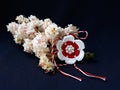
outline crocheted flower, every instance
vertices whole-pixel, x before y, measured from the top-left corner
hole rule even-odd
[[[84,41],[78,40],[74,40],[74,37],[71,35],[67,35],[69,36],[66,36],[62,39],[64,40],[59,40],[56,45],[56,46],[58,50],[58,51],[57,55],[60,60],[63,61],[65,60],[65,63],[68,64],[73,64],[77,61],[81,61],[83,59],[84,55],[84,51],[83,50],[85,47],[84,43],[82,42]]]

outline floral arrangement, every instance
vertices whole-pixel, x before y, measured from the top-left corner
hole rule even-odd
[[[63,28],[54,23],[48,18],[49,19],[40,20],[35,16],[31,15],[31,16],[27,18],[22,15],[16,17],[17,22],[12,22],[7,25],[7,30],[12,33],[13,36],[16,44],[22,44],[24,48],[24,51],[28,53],[34,53],[37,58],[38,56],[39,60],[39,66],[47,72],[52,72],[56,69],[55,68],[63,75],[71,77],[80,81],[83,79],[81,78],[79,78],[70,74],[66,73],[61,70],[60,71],[60,66],[68,65],[68,64],[72,65],[73,64],[76,69],[85,75],[89,77],[92,77],[101,79],[105,81],[106,79],[106,77],[97,76],[89,73],[85,72],[78,67],[77,67],[75,63],[78,61],[82,61],[85,56],[88,57],[85,55],[90,54],[84,52],[85,45],[83,41],[82,40],[87,38],[88,36],[88,32],[86,31],[80,31],[77,27],[72,25],[73,24],[69,24],[67,27]],[[60,64],[56,63],[56,60],[57,58],[63,62],[64,60],[65,64]],[[86,35],[83,37],[78,37],[79,33],[80,34],[83,33]],[[92,55],[93,57],[93,54]]]

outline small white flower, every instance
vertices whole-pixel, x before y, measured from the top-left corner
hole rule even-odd
[[[18,33],[21,34],[25,34],[27,30],[27,28],[28,28],[26,23],[23,22],[23,23],[19,25],[18,29]]]
[[[36,16],[30,15],[30,17],[28,17],[30,21],[38,21],[39,20]]]
[[[50,25],[52,24],[52,21],[48,18],[46,19],[44,19],[43,23],[42,28],[45,29]]]
[[[48,58],[46,55],[47,54],[44,54],[40,56],[40,59],[39,64],[42,68],[48,72],[53,71],[55,66]]]
[[[36,31],[35,31],[33,23],[29,22],[28,24],[27,22],[27,29],[26,34],[29,39],[33,39],[36,35]]]
[[[71,33],[74,33],[78,31],[77,27],[72,25],[73,24],[69,24],[68,27],[65,28],[64,31],[67,35]]]
[[[33,51],[33,49],[32,40],[28,39],[25,39],[24,41],[23,48],[24,46],[24,51],[30,53],[34,52]]]
[[[27,37],[26,33],[27,29],[28,28],[26,23],[23,22],[23,23],[19,25],[17,34],[15,35],[18,37],[22,39],[26,39]]]
[[[62,61],[66,60],[64,61],[68,64],[73,64],[77,61],[81,61],[83,59],[84,55],[84,51],[83,50],[85,47],[84,43],[82,42],[84,41],[78,40],[74,40],[74,37],[71,35],[67,35],[69,36],[66,36],[62,39],[64,40],[59,40],[56,45],[56,46],[58,50],[58,51],[57,55],[60,60]]]
[[[9,31],[14,35],[17,33],[18,27],[20,25],[15,22],[12,22],[8,24],[7,27],[8,32]]]
[[[16,21],[17,19],[18,23],[20,23],[27,22],[25,23],[29,22],[28,18],[27,18],[22,15],[20,15],[16,17]]]
[[[42,24],[43,26],[43,20],[40,20],[36,17],[31,15],[30,18],[29,16],[30,21],[28,25],[28,28],[30,26],[34,28],[39,27],[37,28],[41,27]]]
[[[50,38],[52,38],[52,39],[56,37],[59,33],[58,29],[59,29],[57,25],[53,23],[54,24],[50,24],[45,30],[45,35]]]
[[[47,39],[44,35],[40,34],[38,34],[32,41],[33,46],[33,50],[34,52],[41,51],[46,48],[47,48]]]

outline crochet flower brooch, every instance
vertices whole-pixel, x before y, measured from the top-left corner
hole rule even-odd
[[[87,54],[84,52],[85,46],[84,42],[82,40],[87,38],[88,36],[88,32],[86,31],[81,31],[71,24],[64,28],[58,26],[49,19],[40,20],[36,17],[32,15],[31,16],[27,18],[22,15],[16,17],[17,22],[12,22],[7,25],[7,27],[8,31],[12,33],[13,36],[16,43],[18,44],[22,44],[24,48],[24,51],[32,54],[32,53],[36,54],[34,55],[39,58],[39,66],[47,72],[52,72],[56,69],[62,74],[65,76],[67,76],[76,79],[80,81],[82,80],[82,78],[74,76],[65,72],[60,69],[60,66],[69,65],[74,65],[75,68],[80,72],[89,77],[92,77],[104,80],[105,82],[106,78],[106,77],[94,75],[87,72],[84,72],[83,70],[76,66],[76,62],[82,61],[88,53]],[[64,62],[64,64],[60,64],[55,61],[58,60],[58,59],[63,62]],[[79,34],[85,34],[85,36],[83,37],[78,37]]]
[[[71,35],[67,35],[69,36],[66,36],[62,39],[64,40],[58,40],[57,44],[56,45],[58,51],[57,55],[58,57],[61,61],[65,60],[65,63],[68,64],[73,64],[77,61],[81,61],[83,59],[84,55],[84,51],[83,50],[85,47],[84,43],[82,42],[84,41],[78,40],[74,40],[74,37]]]

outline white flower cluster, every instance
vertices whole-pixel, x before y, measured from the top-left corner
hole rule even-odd
[[[17,22],[12,22],[7,25],[7,27],[8,31],[12,33],[13,36],[16,43],[18,44],[22,44],[24,48],[24,51],[30,53],[35,53],[36,56],[40,59],[39,62],[39,66],[40,66],[45,70],[49,72],[54,70],[55,65],[54,64],[51,59],[51,49],[52,41],[56,39],[57,38],[63,38],[65,36],[78,31],[78,29],[74,26],[71,24],[67,26],[69,27],[63,28],[62,28],[58,26],[49,19],[40,20],[35,16],[31,15],[31,16],[27,18],[22,15],[16,17]]]

